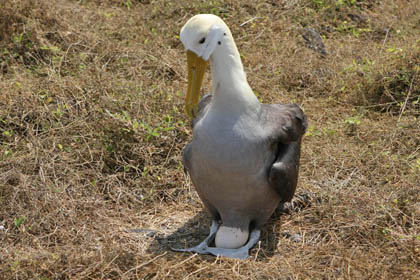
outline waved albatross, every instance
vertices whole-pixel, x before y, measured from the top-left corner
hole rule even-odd
[[[307,126],[305,115],[296,104],[278,104],[268,105],[260,103],[248,84],[241,60],[230,30],[223,20],[214,15],[202,14],[192,17],[182,28],[180,38],[187,52],[188,72],[188,87],[186,99],[186,113],[193,118],[193,140],[185,148],[183,154],[183,162],[202,201],[213,219],[209,236],[196,247],[184,249],[171,248],[176,251],[187,251],[243,259],[247,258],[249,249],[259,240],[261,228],[278,206],[291,200],[295,192],[298,176],[301,140]],[[198,105],[203,77],[209,60],[211,65],[212,83],[212,94],[204,96]]]

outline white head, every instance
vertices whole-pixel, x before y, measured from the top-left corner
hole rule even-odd
[[[217,100],[221,100],[218,92],[223,92],[224,106],[253,104],[259,103],[258,101],[247,83],[241,60],[231,32],[222,19],[217,16],[209,14],[199,14],[188,20],[181,30],[180,35],[180,39],[187,51],[188,71],[188,88],[186,98],[186,112],[191,117],[195,117],[197,113],[200,94],[200,90],[205,71],[209,61],[211,62],[212,72],[213,94],[214,94],[213,103]],[[243,103],[239,103],[238,99],[242,99]],[[220,108],[218,107],[212,106],[212,108]]]
[[[180,39],[187,51],[188,67],[188,88],[186,98],[186,112],[191,117],[195,117],[197,113],[200,94],[200,90],[205,71],[209,60],[216,51],[218,47],[225,47],[225,41],[232,41],[230,31],[226,24],[217,16],[209,14],[201,14],[193,17],[185,24],[180,33]]]
[[[207,61],[213,53],[218,45],[222,45],[224,37],[228,36],[231,37],[231,33],[227,25],[217,16],[210,14],[200,14],[193,17],[185,24],[180,33],[180,39],[186,49],[195,53],[199,57]]]

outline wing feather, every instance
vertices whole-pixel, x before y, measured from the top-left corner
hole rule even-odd
[[[301,140],[307,128],[307,121],[305,115],[298,105],[294,104],[275,104],[273,105],[264,105],[263,109],[265,128],[271,130],[272,151],[275,155],[275,160],[269,168],[268,179],[269,183],[277,192],[281,198],[281,202],[286,202],[291,201],[295,192],[298,178],[300,154]]]

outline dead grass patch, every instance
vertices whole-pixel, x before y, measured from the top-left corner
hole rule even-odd
[[[5,0],[0,5],[0,71],[0,158],[0,274],[5,279],[158,279],[167,278],[270,279],[329,278],[360,279],[415,279],[420,272],[420,213],[419,70],[419,9],[417,1],[334,1],[326,0],[278,1],[107,1],[37,0],[23,1]],[[242,57],[251,86],[263,102],[297,102],[304,108],[311,124],[303,142],[300,180],[295,210],[288,214],[276,214],[264,228],[260,245],[252,250],[253,260],[241,261],[174,253],[168,247],[197,243],[207,232],[209,221],[189,180],[183,173],[181,151],[191,136],[188,120],[183,112],[183,100],[185,89],[185,56],[177,35],[188,17],[198,13],[213,13],[223,17],[231,28]],[[302,34],[308,26],[320,34],[328,54],[324,57],[306,47]],[[208,76],[204,87],[209,90]],[[302,238],[289,238],[298,233]]]

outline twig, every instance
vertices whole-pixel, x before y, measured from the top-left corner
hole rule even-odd
[[[256,17],[252,18],[246,21],[241,24],[240,23],[240,27],[241,27],[257,19],[260,19],[262,17]]]
[[[383,50],[388,37],[389,32],[390,28],[389,27],[386,31],[386,33],[383,43],[379,52],[379,54],[381,54]]]
[[[163,165],[164,166],[167,164],[169,157],[172,151],[175,144],[175,141],[177,137],[173,137],[175,138],[173,139],[171,147],[168,152],[164,162]]]
[[[56,233],[56,232],[58,228],[58,226],[56,226],[53,232],[50,233],[42,236],[40,237],[38,237],[38,239],[42,239],[50,236]]]
[[[206,269],[207,267],[208,266],[204,267],[198,269],[194,271],[189,274],[184,278],[182,279],[187,279],[194,274],[195,274],[201,271],[202,270]]]
[[[116,259],[120,256],[119,254],[116,256],[107,264],[106,265],[102,270],[103,271],[105,271]],[[100,264],[99,262],[96,266],[96,267],[100,265]]]
[[[378,55],[380,55],[382,52],[384,48],[389,35],[389,32],[392,27],[393,23],[392,23],[386,31],[385,37],[382,45]]]
[[[264,28],[254,39],[255,40],[259,38],[264,32]]]
[[[410,95],[412,90],[413,83],[415,76],[416,75],[413,75],[410,85],[409,90],[406,97],[405,101],[402,108],[401,109],[401,110],[397,123],[399,123],[403,113],[405,109]]]
[[[257,260],[259,253],[261,249],[261,241],[258,241],[258,248],[256,253],[255,256],[254,260]]]
[[[186,262],[198,255],[197,253],[196,253],[192,255],[183,261],[171,267],[171,269],[172,269],[181,265],[182,265]]]
[[[130,269],[124,273],[122,274],[125,275],[134,270],[136,270],[150,263],[163,256],[167,254],[167,252],[162,253],[164,254],[159,255],[148,261],[137,266]]]
[[[368,105],[352,105],[352,106],[360,108],[368,108],[381,107],[389,105],[391,105],[399,103],[398,101],[392,101],[390,102],[382,103],[378,104]],[[335,100],[334,101],[335,103],[343,105],[348,105],[348,103],[342,102]],[[409,100],[417,98],[414,96],[410,98],[407,99]]]
[[[63,56],[62,55],[58,66],[58,70],[57,72],[60,77],[61,75],[61,69],[63,61],[67,56],[69,51],[71,47],[78,45],[82,42],[80,41],[79,41],[75,43],[71,43],[68,47],[64,55]]]

